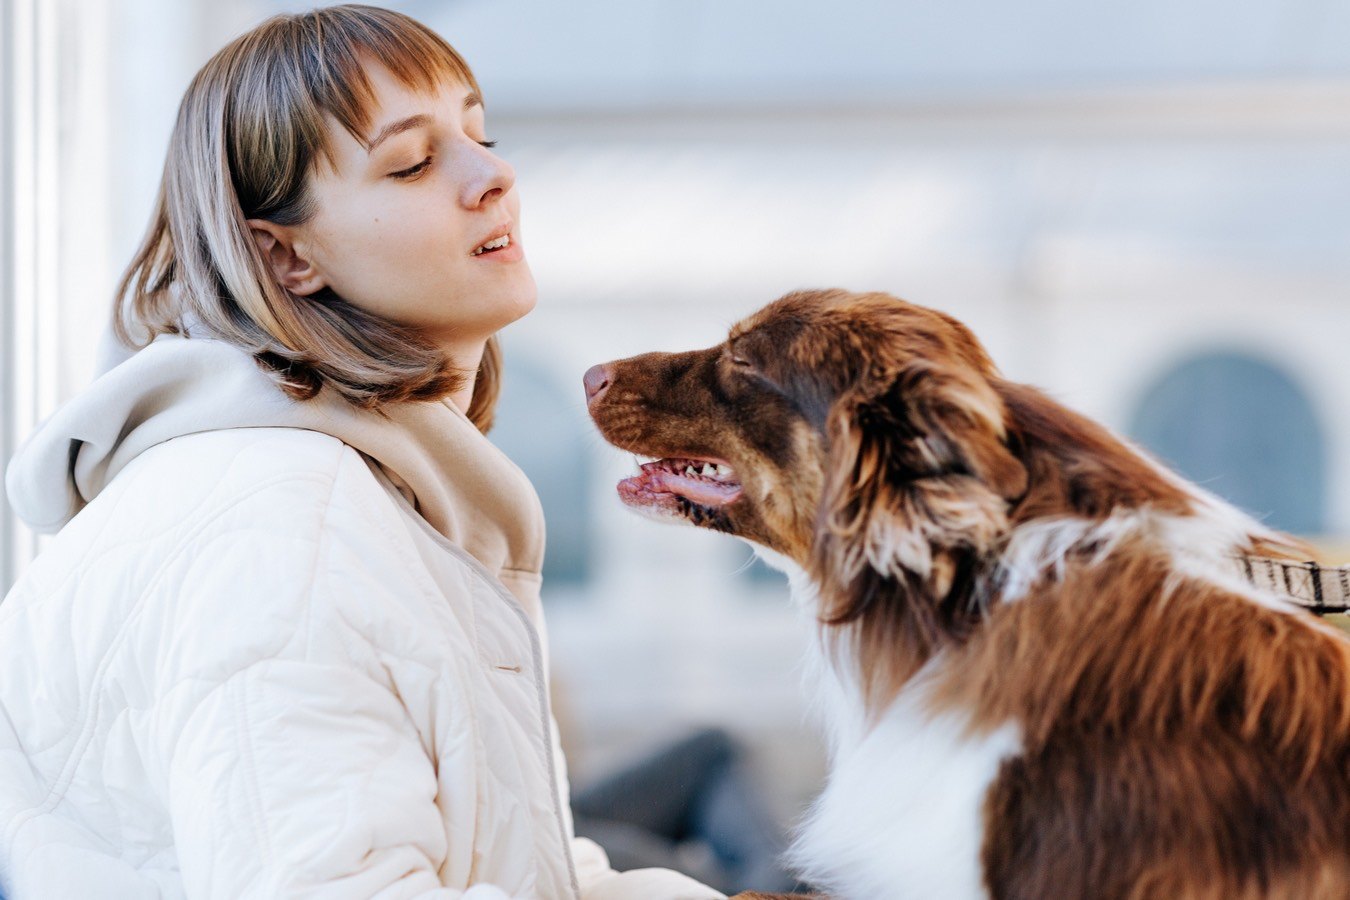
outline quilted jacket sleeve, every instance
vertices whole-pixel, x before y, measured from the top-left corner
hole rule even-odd
[[[506,900],[506,892],[480,885],[464,892],[440,886],[435,861],[445,856],[444,837],[433,800],[437,788],[434,772],[395,695],[388,688],[344,667],[291,660],[268,660],[251,665],[211,691],[197,706],[178,741],[169,772],[171,813],[184,885],[190,897],[459,898],[466,900]]]

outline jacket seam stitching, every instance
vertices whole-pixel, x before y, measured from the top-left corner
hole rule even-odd
[[[269,870],[275,861],[270,830],[262,807],[261,790],[257,781],[257,774],[247,699],[248,683],[246,679],[235,692],[234,714],[239,727],[238,747],[245,766],[246,776],[246,786],[254,829],[258,835],[266,866]]]
[[[530,640],[538,713],[543,725],[543,755],[549,780],[552,804],[573,895],[581,898],[580,885],[561,807],[561,798],[558,792],[558,773],[552,749],[552,725],[543,669],[542,649],[538,632],[518,600],[506,588],[498,578],[493,578],[484,565],[462,548],[456,545],[434,528],[414,510],[413,514],[421,528],[436,542],[447,549],[469,569],[470,573],[488,586],[520,619]],[[393,490],[395,502],[408,506],[405,498],[393,487],[385,487],[386,492]]]

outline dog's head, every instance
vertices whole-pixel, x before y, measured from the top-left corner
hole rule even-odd
[[[993,386],[994,368],[983,348],[963,325],[947,315],[883,295],[825,291],[788,294],[732,328],[726,342],[704,350],[673,354],[649,354],[594,367],[586,377],[590,413],[607,441],[641,456],[657,458],[618,486],[623,502],[639,510],[738,535],[785,555],[810,570],[822,591],[822,616],[839,624],[866,616],[883,590],[894,595],[896,583],[931,612],[917,626],[927,631],[965,613],[975,567],[1007,529],[1009,505],[1026,491],[1028,473],[1008,446],[1005,405]]]

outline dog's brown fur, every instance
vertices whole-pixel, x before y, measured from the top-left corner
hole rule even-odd
[[[1218,581],[1177,569],[1173,548],[1142,531],[1105,546],[1080,547],[1018,602],[999,603],[1001,558],[1019,529],[1057,518],[1102,522],[1129,512],[1182,519],[1199,515],[1205,498],[1099,427],[1032,389],[1003,381],[973,335],[953,318],[882,295],[831,291],[788,295],[734,328],[725,344],[693,353],[649,355],[608,364],[609,385],[590,408],[607,440],[646,455],[723,460],[739,472],[745,493],[729,505],[709,509],[684,500],[679,509],[692,523],[746,537],[798,562],[818,587],[823,626],[851,645],[868,706],[882,710],[923,666],[942,652],[936,706],[968,712],[975,731],[1016,720],[1024,734],[1023,753],[1007,761],[986,799],[984,879],[994,897],[1207,898],[1350,897],[1350,643],[1309,617],[1264,605]],[[1232,551],[1302,553],[1298,544],[1255,527]]]
[[[1024,730],[1022,755],[1006,762],[991,792],[984,857],[988,877],[1008,897],[1345,897],[1350,891],[1350,792],[1346,786],[1350,765],[1350,655],[1347,645],[1283,611],[1260,607],[1197,579],[1176,580],[1164,550],[1131,546],[1095,566],[1077,566],[1029,599],[996,607],[946,669],[937,702],[974,711],[975,722],[990,726],[1013,718]]]

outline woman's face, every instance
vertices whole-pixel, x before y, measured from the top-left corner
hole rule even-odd
[[[487,148],[482,102],[467,85],[443,81],[434,95],[412,91],[381,65],[370,63],[365,67],[376,95],[366,147],[332,119],[329,123],[336,167],[317,165],[310,184],[317,211],[305,224],[293,228],[294,251],[311,265],[315,280],[302,284],[304,294],[326,286],[354,305],[420,330],[462,364],[475,365],[486,338],[533,309],[537,291],[520,242],[519,207],[512,168]]]

